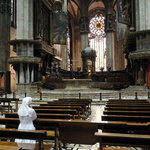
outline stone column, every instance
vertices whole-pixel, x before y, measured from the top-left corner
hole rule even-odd
[[[9,63],[15,65],[13,66],[16,66],[17,63],[20,67],[20,69],[19,70],[15,70],[16,71],[19,76],[18,79],[18,83],[30,83],[34,82],[31,72],[33,68],[31,68],[29,67],[35,64],[38,64],[40,60],[36,57],[34,57],[34,41],[35,43],[33,36],[33,14],[33,1],[35,0],[20,0],[18,1],[17,2],[17,23],[16,38],[15,40],[11,40],[10,43],[11,44],[14,46],[14,50],[18,56],[9,58]]]
[[[129,53],[129,58],[134,61],[137,61],[135,60],[142,62],[142,63],[139,63],[138,75],[139,74],[141,75],[139,76],[138,77],[138,84],[145,84],[146,82],[146,76],[148,76],[149,68],[149,64],[145,62],[149,62],[148,61],[146,61],[150,59],[150,46],[149,42],[150,36],[150,19],[149,15],[150,11],[150,5],[149,0],[145,0],[143,1],[139,0],[135,0],[135,16],[136,20],[135,22],[136,30],[134,33],[134,38],[136,41],[136,47],[134,51]],[[144,61],[144,63],[146,65],[143,65],[143,63]]]
[[[115,21],[114,17],[113,6],[113,2],[112,0],[108,0],[105,4],[106,9],[105,14],[106,12],[106,20],[105,24],[106,36],[106,64],[108,68],[111,68],[111,70],[114,70],[114,45],[115,41],[114,36],[114,21]]]
[[[10,27],[11,17],[10,19],[11,15],[11,1],[9,0],[1,0],[0,3],[0,73],[2,73],[2,74],[7,71],[9,70],[7,60],[9,58],[10,54],[10,47],[8,42],[10,41]]]
[[[89,24],[88,17],[81,17],[80,22],[80,28],[81,42],[81,50],[84,50],[87,46],[88,48],[89,42],[88,38],[89,28]]]
[[[33,39],[33,0],[20,0],[18,1],[17,2],[17,39]]]
[[[89,29],[89,23],[87,15],[83,15],[85,16],[81,17],[80,22],[80,31],[81,45],[81,51],[88,47],[89,43],[88,37]],[[82,66],[82,71],[86,70],[84,69],[84,65],[83,63]],[[82,58],[82,62],[84,63],[83,60]]]
[[[114,70],[114,34],[111,32],[107,32],[106,35],[106,66],[111,68],[111,70]]]
[[[62,8],[63,12],[67,13],[67,0],[63,0],[63,3]]]
[[[139,11],[136,11],[136,29],[137,33],[138,31],[142,31],[150,30],[150,17],[148,15],[150,12],[150,5],[149,0],[142,1],[138,0],[135,0],[135,7],[136,7],[135,9]],[[150,33],[147,32],[147,34],[146,32],[144,36],[144,32],[143,33],[143,35],[139,36],[135,39],[137,39],[136,45],[137,49],[135,50],[139,51],[143,50],[142,51],[150,50],[150,46],[149,41],[150,37]]]
[[[18,42],[16,41],[16,52],[18,56],[20,56],[21,59],[22,57],[30,59],[29,56],[33,57],[33,43],[28,40],[33,40],[33,0],[20,0],[18,1],[17,2],[17,34],[16,38],[18,41]],[[30,83],[29,63],[24,61],[25,62],[22,62],[20,66],[24,67],[23,68],[22,70],[20,67],[20,79],[19,83]],[[25,79],[25,80],[23,79],[24,77]],[[33,82],[32,80],[31,82]],[[23,64],[24,63],[26,64]]]
[[[74,26],[72,33],[73,33],[72,44],[72,59],[73,63],[72,61],[73,65],[73,70],[77,71],[76,70],[77,68],[81,68],[82,66],[81,51],[81,46],[80,41],[81,43],[80,36],[80,31],[79,26]]]
[[[5,92],[10,93],[10,79],[9,66],[7,60],[10,56],[10,46],[8,42],[10,41],[10,31],[11,15],[11,1],[9,0],[0,0],[0,87],[2,87],[3,88]]]
[[[62,45],[62,49],[63,59],[64,63],[63,61],[63,67],[66,71],[67,69],[67,42],[66,45]],[[64,0],[62,6],[62,10],[66,15],[67,13],[67,0]],[[66,34],[66,42],[67,40],[67,32]]]

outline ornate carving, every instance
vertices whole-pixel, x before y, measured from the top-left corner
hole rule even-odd
[[[89,24],[88,17],[81,17],[80,22],[80,32],[83,33],[88,33],[89,31]]]
[[[11,15],[11,4],[10,0],[1,0],[0,5],[0,13],[2,14],[7,13],[5,14]]]
[[[128,39],[133,39],[138,38],[139,40],[140,37],[145,38],[147,34],[150,34],[150,30],[141,30],[143,31],[138,31],[129,33],[128,35]]]
[[[140,51],[135,51],[130,53],[129,55],[129,59],[138,59],[136,60],[141,59],[149,59],[150,57],[150,51],[148,50],[144,50]]]
[[[107,14],[106,18],[105,27],[106,31],[110,31],[114,30],[114,29],[115,25],[114,27],[115,23],[115,16],[114,18],[113,14]]]
[[[11,57],[8,59],[8,63],[13,64],[27,63],[38,64],[40,62],[40,58],[32,56],[13,56],[15,57]]]

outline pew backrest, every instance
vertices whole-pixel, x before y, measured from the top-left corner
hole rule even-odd
[[[46,139],[47,134],[45,130],[24,130],[18,129],[4,128],[0,128],[0,136],[4,138],[10,138],[25,139],[31,139],[38,140],[39,144],[39,148],[40,150],[44,150],[43,140]]]
[[[103,146],[106,145],[113,146],[111,145],[116,146],[122,146],[133,147],[150,148],[150,135],[133,134],[116,133],[108,133],[100,132],[96,132],[95,135],[97,138],[97,142],[101,143],[100,144],[100,150],[103,150]]]

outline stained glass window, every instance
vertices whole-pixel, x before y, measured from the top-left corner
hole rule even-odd
[[[96,39],[103,39],[105,37],[104,24],[104,17],[101,15],[96,15],[95,17],[90,20],[90,26],[89,24],[90,32],[90,36]]]
[[[105,28],[104,23],[105,17],[101,14],[99,15],[95,15],[95,17],[93,17],[90,21],[89,26],[90,30],[89,37],[89,41],[90,47],[96,50],[97,55],[95,65],[96,71],[106,70],[106,45],[105,32]]]

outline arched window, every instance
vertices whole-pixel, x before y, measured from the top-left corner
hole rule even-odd
[[[90,47],[96,50],[97,55],[96,59],[95,66],[96,71],[99,71],[104,69],[105,71],[106,69],[106,43],[105,34],[104,19],[105,19],[103,15],[101,14],[99,15],[95,15],[95,17],[94,17],[90,20],[89,27],[90,31],[89,36],[89,43]]]

